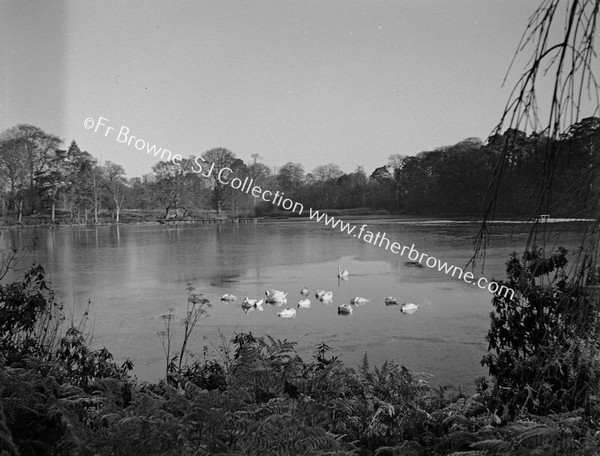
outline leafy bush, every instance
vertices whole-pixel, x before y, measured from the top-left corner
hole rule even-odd
[[[83,388],[87,387],[97,379],[114,378],[123,381],[127,380],[128,372],[133,368],[133,364],[128,360],[119,367],[113,362],[113,355],[105,348],[91,350],[87,344],[85,336],[80,329],[71,326],[60,340],[59,345],[54,353],[51,373],[62,380]]]
[[[481,362],[488,366],[490,374],[495,380],[494,396],[506,419],[512,417],[517,413],[526,411],[543,414],[553,412],[570,411],[586,405],[597,387],[600,371],[595,355],[599,346],[598,329],[598,310],[595,302],[587,292],[568,281],[565,271],[567,250],[560,248],[548,258],[543,257],[542,250],[535,247],[520,258],[514,253],[507,262],[508,281],[501,283],[515,290],[515,297],[494,296],[493,301],[494,310],[491,314],[491,326],[487,337],[490,352]]]
[[[58,328],[60,324],[62,307],[55,302],[52,292],[48,289],[44,269],[39,265],[33,265],[25,275],[23,280],[5,285],[0,285],[0,351],[5,363],[11,364],[17,362],[27,356],[36,356],[43,357],[47,356],[56,340]]]

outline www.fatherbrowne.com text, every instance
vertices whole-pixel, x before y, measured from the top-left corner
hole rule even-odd
[[[367,229],[368,225],[363,223],[360,227],[329,216],[325,213],[309,208],[309,218],[333,229],[338,228],[341,232],[404,257],[424,265],[429,268],[434,269],[500,296],[514,298],[514,290],[482,277],[476,280],[472,273],[456,266],[451,265],[425,253],[418,252],[413,243],[410,247],[390,240],[384,231],[375,233]],[[266,190],[255,184],[253,179],[246,177],[242,178],[232,177],[234,171],[226,166],[218,170],[214,163],[207,163],[203,157],[195,157],[192,171],[204,177],[213,177],[221,183],[287,210],[291,211],[299,215],[305,214],[304,206],[300,203],[284,197],[284,192]],[[181,164],[184,156],[172,152],[131,134],[129,128],[123,125],[117,130],[108,124],[109,120],[100,116],[97,121],[92,117],[87,117],[84,121],[84,127],[97,133],[104,133],[105,137],[112,133],[118,142],[155,156],[164,161],[171,161],[177,165]]]
[[[317,210],[309,209],[309,218],[318,222],[323,223],[333,229],[338,228],[341,233],[351,235],[358,239],[387,250],[394,254],[398,254],[404,256],[410,260],[423,264],[429,268],[438,270],[458,279],[487,290],[498,295],[506,297],[514,297],[514,290],[482,277],[476,280],[473,273],[469,271],[465,271],[457,266],[451,265],[425,253],[421,253],[416,249],[414,243],[410,246],[404,245],[404,246],[397,242],[392,242],[387,236],[385,232],[379,232],[375,233],[367,229],[368,225],[363,223],[361,226],[351,224],[327,215]]]

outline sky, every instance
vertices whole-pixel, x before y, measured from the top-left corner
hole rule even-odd
[[[279,167],[290,161],[303,164],[306,173],[323,164],[336,163],[347,173],[362,165],[368,173],[387,162],[391,154],[411,155],[458,142],[469,137],[487,137],[499,120],[512,87],[501,85],[528,19],[539,2],[518,0],[377,0],[129,1],[0,1],[0,131],[20,123],[32,124],[65,140],[65,148],[72,140],[103,162],[109,160],[122,165],[130,178],[149,173],[158,159],[117,140],[117,132],[125,126],[131,135],[184,156],[199,155],[213,147],[225,147],[247,162],[257,153],[269,167]],[[86,129],[83,121],[91,116],[95,128]],[[112,130],[96,126],[100,116]]]

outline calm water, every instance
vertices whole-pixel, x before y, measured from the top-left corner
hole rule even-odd
[[[296,341],[299,353],[305,360],[311,357],[315,346],[323,341],[334,349],[332,353],[354,367],[366,351],[373,364],[392,359],[414,370],[433,374],[432,384],[447,383],[470,388],[475,377],[486,374],[479,362],[485,353],[491,293],[431,269],[405,266],[406,259],[312,221],[291,221],[250,225],[152,226],[106,226],[95,228],[30,229],[1,231],[2,243],[28,247],[19,270],[36,261],[45,267],[59,299],[75,309],[75,319],[79,320],[90,300],[95,346],[106,346],[119,362],[128,357],[134,362],[136,375],[143,380],[156,380],[164,372],[164,356],[157,332],[163,329],[162,315],[172,307],[180,317],[185,311],[188,282],[203,292],[213,305],[209,316],[194,332],[189,348],[199,353],[207,343],[205,336],[218,346],[218,329],[227,336],[242,331]],[[369,230],[386,232],[389,239],[411,246],[461,268],[471,257],[473,239],[478,229],[478,223],[422,220],[371,220],[354,221],[369,224]],[[504,279],[505,260],[513,250],[520,251],[528,236],[522,225],[506,223],[496,228],[486,261],[485,278]],[[276,317],[282,307],[264,305],[264,311],[243,312],[240,305],[244,296],[263,298],[265,289],[274,288],[288,292],[288,306],[295,308],[303,285],[310,288],[311,309],[298,309],[296,318],[287,320]],[[348,317],[337,316],[337,306],[358,295],[372,300]],[[396,306],[386,307],[383,302],[388,295],[421,305],[413,315],[403,315]],[[316,289],[333,290],[333,305],[322,304],[313,297]],[[581,226],[560,224],[567,232],[564,245],[570,248]],[[349,281],[338,283],[337,265],[350,271]],[[226,304],[219,301],[224,292],[238,295],[238,302]],[[176,337],[182,333],[178,320]]]

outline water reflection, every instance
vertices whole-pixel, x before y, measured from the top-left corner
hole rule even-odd
[[[301,356],[310,357],[316,345],[323,341],[339,351],[340,358],[351,364],[358,363],[366,350],[374,364],[392,358],[412,369],[433,373],[444,382],[470,386],[473,378],[484,373],[479,362],[486,349],[485,335],[489,326],[490,293],[432,269],[406,264],[406,259],[383,249],[311,222],[293,222],[250,225],[156,226],[104,226],[76,229],[54,229],[42,228],[0,231],[2,246],[26,246],[18,273],[35,261],[44,265],[59,299],[82,313],[91,299],[94,319],[94,343],[106,346],[120,360],[130,357],[135,361],[138,378],[152,380],[163,374],[160,342],[156,334],[161,328],[160,316],[172,307],[181,315],[187,301],[186,283],[190,282],[213,303],[209,319],[203,321],[198,338],[190,343],[190,349],[200,351],[204,342],[201,336],[218,337],[218,329],[230,334],[234,330],[296,341]],[[478,229],[477,223],[414,225],[402,223],[372,221],[369,228],[386,232],[388,238],[406,244],[462,268],[472,256],[471,242]],[[507,255],[523,244],[520,235],[513,235],[514,228],[507,225],[496,230],[493,247],[488,251],[485,275],[503,279]],[[284,304],[263,306],[221,301],[225,293],[260,301],[265,289],[283,290],[296,315],[284,323],[277,316]],[[330,300],[315,300],[309,308],[297,304],[309,294],[308,289],[334,293]],[[412,316],[403,315],[397,303],[414,303],[420,307]],[[370,303],[358,307],[347,304],[355,297],[365,297]],[[340,265],[349,271],[349,281],[339,275]],[[343,305],[351,310],[339,312]]]

